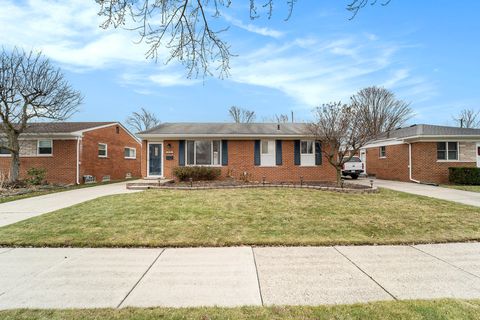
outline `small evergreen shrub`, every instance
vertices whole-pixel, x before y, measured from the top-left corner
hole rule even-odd
[[[32,185],[40,185],[44,183],[46,175],[46,169],[42,168],[36,168],[32,167],[27,170],[27,174],[28,178],[24,180],[26,183]]]
[[[191,177],[195,181],[199,181],[214,180],[220,177],[221,173],[221,169],[220,168],[200,166],[186,166],[182,167],[177,167],[173,169],[173,173],[176,178],[181,181],[188,181]]]
[[[480,168],[472,167],[449,167],[449,179],[450,183],[462,185],[480,185]]]

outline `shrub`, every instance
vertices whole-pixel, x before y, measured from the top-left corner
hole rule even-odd
[[[195,181],[216,180],[221,174],[221,169],[219,168],[200,166],[194,166],[190,167],[186,166],[184,167],[177,167],[173,169],[173,173],[175,177],[176,177],[181,181],[188,181],[191,177]]]
[[[449,181],[454,184],[473,185],[480,185],[480,168],[472,167],[449,167]]]
[[[42,184],[45,180],[46,173],[46,169],[42,168],[36,168],[32,167],[27,170],[27,174],[28,178],[24,180],[28,183],[26,184],[34,185],[38,185]]]

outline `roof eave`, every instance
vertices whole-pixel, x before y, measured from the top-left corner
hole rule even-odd
[[[311,138],[315,137],[311,135],[299,134],[153,134],[138,134],[139,137],[144,140],[149,139],[174,139],[197,138],[220,138],[241,139],[270,138],[286,138],[290,139],[301,138]]]

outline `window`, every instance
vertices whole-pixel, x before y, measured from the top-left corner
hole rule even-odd
[[[38,139],[37,150],[38,155],[52,155],[52,140],[39,140]]]
[[[315,164],[315,156],[314,152],[315,148],[315,142],[313,141],[301,141],[300,144],[300,164],[303,166],[314,166]]]
[[[314,145],[314,141],[301,141],[301,154],[313,154]]]
[[[261,162],[260,162],[262,166],[275,166],[275,140],[262,140],[261,143]]]
[[[379,149],[379,157],[382,158],[386,158],[386,146],[381,146]]]
[[[437,145],[437,160],[458,160],[458,143],[456,142],[438,142]]]
[[[98,146],[98,157],[107,157],[107,144],[101,143],[99,143]]]
[[[221,161],[221,145],[219,140],[203,140],[193,141],[191,140],[186,142],[186,151],[187,165],[220,165]]]
[[[136,150],[135,148],[125,147],[124,150],[124,157],[127,159],[136,159]]]
[[[3,155],[10,155],[10,151],[8,149],[1,147],[0,148],[0,156]]]

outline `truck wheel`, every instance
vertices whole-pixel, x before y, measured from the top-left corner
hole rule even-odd
[[[358,175],[357,174],[353,174],[352,173],[351,178],[354,180],[358,179]]]

